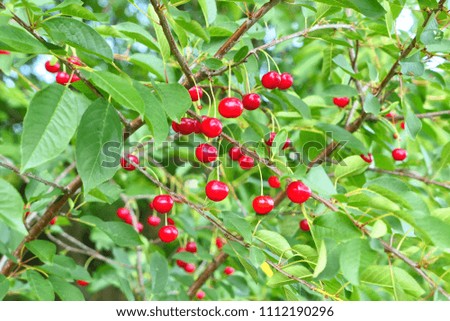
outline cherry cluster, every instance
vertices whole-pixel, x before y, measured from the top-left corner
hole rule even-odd
[[[407,151],[401,148],[396,148],[392,150],[392,156],[395,161],[402,161],[406,159],[407,155]],[[350,99],[347,97],[334,97],[333,99],[333,103],[340,108],[344,108],[350,103]],[[362,159],[366,162],[370,164],[373,160],[373,156],[370,152],[366,155],[362,154],[360,155]],[[385,115],[385,117],[394,121],[395,117],[395,113],[394,112],[390,112]],[[403,131],[405,128],[405,123],[401,121],[400,126]],[[397,133],[394,134],[394,139],[397,139],[398,137]]]
[[[58,84],[65,85],[69,83],[73,83],[79,81],[80,79],[75,73],[69,74],[64,71],[60,71],[60,65],[57,61],[53,62],[49,60],[45,64],[45,68],[48,72],[52,73],[56,73],[56,75],[55,79]],[[70,56],[67,60],[71,65],[82,66],[84,66],[82,62],[79,58],[75,56]]]

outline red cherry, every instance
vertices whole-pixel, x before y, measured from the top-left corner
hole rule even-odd
[[[76,283],[80,286],[84,287],[90,284],[89,283],[89,282],[82,280],[77,280]]]
[[[305,219],[304,219],[300,221],[299,225],[300,229],[306,232],[310,231],[310,227],[308,221]]]
[[[117,215],[120,219],[125,221],[127,218],[131,216],[130,211],[126,208],[118,208],[117,211]]]
[[[218,107],[219,112],[223,117],[228,118],[234,118],[239,117],[242,113],[244,108],[242,103],[239,99],[232,97],[228,97],[221,100]]]
[[[177,133],[180,133],[180,129],[179,127],[180,125],[174,121],[172,121],[172,125],[171,125],[173,130]]]
[[[217,247],[219,250],[222,249],[223,246],[225,242],[222,238],[218,237],[217,237],[215,242]]]
[[[399,148],[397,148],[392,151],[392,156],[394,160],[398,161],[402,161],[407,158],[407,154],[406,150]]]
[[[184,268],[186,265],[188,263],[181,260],[176,260],[176,264],[181,268]],[[178,253],[183,252],[185,252],[185,248],[179,247],[181,248],[178,248],[176,252]]]
[[[196,134],[202,133],[201,124],[201,122],[196,119],[192,120],[194,121],[194,133],[198,133]]]
[[[160,213],[168,213],[173,207],[173,203],[174,205],[173,199],[170,195],[164,194],[155,197],[152,203],[155,210]]]
[[[132,225],[133,221],[132,223],[132,216],[130,215],[124,218],[126,219],[122,220],[127,224]]]
[[[198,110],[202,110],[203,108],[203,106],[202,105],[198,105],[197,108]]]
[[[230,158],[234,161],[239,160],[243,155],[239,147],[235,146],[229,150],[229,154]]]
[[[216,118],[208,117],[202,121],[201,124],[201,132],[206,136],[210,138],[213,138],[219,136],[222,132],[222,124],[220,120]]]
[[[186,245],[186,250],[187,252],[196,253],[197,251],[197,247],[196,243],[192,241],[193,242],[188,242]]]
[[[333,98],[333,103],[337,106],[341,108],[343,108],[347,106],[349,104],[350,100],[348,97],[337,97]]]
[[[206,295],[204,291],[199,290],[196,295],[197,299],[202,300]]]
[[[203,94],[203,91],[201,87],[197,86],[195,87],[191,87],[188,91],[192,101],[197,101],[202,98]]]
[[[138,222],[136,228],[137,232],[140,233],[143,231],[144,227],[142,223]]]
[[[301,204],[305,202],[309,199],[311,195],[311,191],[309,187],[304,184],[300,181],[292,181],[288,186],[286,192],[288,197],[292,202]]]
[[[405,122],[401,122],[400,125],[401,129],[405,130]]]
[[[226,268],[225,266],[224,273],[227,275],[232,275],[235,271],[235,269],[229,266],[227,266]]]
[[[178,231],[176,227],[171,225],[166,225],[168,226],[164,226],[159,230],[158,235],[162,242],[167,243],[169,243],[173,241],[177,238],[178,234]]]
[[[69,81],[70,79],[70,75],[65,72],[60,71],[56,73],[56,82],[62,85],[66,85]]]
[[[253,200],[252,204],[253,208],[257,214],[264,215],[265,215],[271,211],[274,207],[274,200],[269,196],[258,196]]]
[[[282,150],[284,150],[290,147],[291,145],[291,140],[288,138],[287,138],[282,148]]]
[[[219,202],[223,200],[228,196],[229,190],[228,186],[224,183],[217,180],[213,180],[209,182],[208,182],[205,188],[205,190],[207,197],[211,200],[215,202]]]
[[[386,114],[385,117],[388,118],[393,118],[397,115],[396,114],[395,112],[390,112]]]
[[[80,77],[76,74],[75,73],[71,75],[70,82],[72,83],[76,82],[80,80]]]
[[[245,155],[243,155],[243,156],[239,158],[239,165],[242,169],[246,170],[250,169],[254,167],[254,160],[252,157]]]
[[[373,158],[371,153],[368,153],[367,156],[363,154],[360,155],[361,158],[366,162],[370,164],[371,162],[372,164]]]
[[[264,142],[267,144],[265,145],[272,146],[273,144],[273,142],[275,138],[276,134],[275,132],[271,132],[268,140]]]
[[[52,225],[56,224],[57,220],[57,217],[56,217],[52,218],[52,219],[49,224]]]
[[[128,171],[132,171],[136,169],[136,166],[132,164],[139,164],[139,159],[137,156],[130,154],[128,154],[126,160],[124,156],[120,159],[120,163],[122,168]]]
[[[59,71],[60,69],[60,64],[58,62],[54,62],[56,63],[52,65],[50,60],[45,63],[45,68],[48,72],[55,73]]]
[[[158,216],[149,216],[147,220],[147,223],[151,226],[158,226],[160,224],[161,220]]]
[[[81,66],[84,64],[81,61],[79,57],[75,56],[72,56],[68,58],[67,61],[72,64],[79,66]]]
[[[213,146],[209,144],[205,143],[203,143],[198,146],[197,147],[195,153],[196,153],[196,157],[200,162],[207,163],[215,161],[217,159],[218,153],[217,149]]]
[[[0,50],[0,55],[10,55],[10,51],[6,50]]]
[[[275,188],[279,188],[280,186],[280,182],[278,177],[276,176],[271,176],[270,178],[269,176],[268,182],[270,187]]]
[[[182,118],[180,123],[178,126],[179,133],[180,133],[183,135],[188,135],[194,133],[197,129],[198,125],[198,121],[191,118]]]
[[[175,221],[171,218],[167,218],[167,221],[168,225],[175,226]]]
[[[261,99],[259,95],[255,93],[251,93],[243,96],[242,101],[243,107],[248,110],[253,110],[257,109],[260,105],[261,103]]]
[[[281,74],[281,80],[279,85],[278,86],[279,89],[281,90],[285,90],[289,88],[293,85],[293,78],[291,74],[286,72],[285,72]]]
[[[187,263],[184,268],[184,269],[187,273],[191,273],[195,272],[196,266],[192,263]]]
[[[262,79],[261,80],[263,86],[268,89],[274,89],[278,87],[280,85],[281,81],[281,76],[278,72],[272,71],[270,71],[263,75]]]

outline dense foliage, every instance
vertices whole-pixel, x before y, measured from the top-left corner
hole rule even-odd
[[[9,300],[201,300],[448,300],[450,288],[450,230],[449,55],[450,51],[448,2],[441,0],[341,0],[337,1],[269,0],[229,1],[199,0],[103,1],[79,0],[13,0],[0,3],[0,299]]]

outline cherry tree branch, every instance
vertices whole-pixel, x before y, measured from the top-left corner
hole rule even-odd
[[[56,188],[60,190],[64,193],[67,193],[68,191],[65,186],[62,186],[53,182],[44,179],[34,174],[29,172],[21,173],[19,169],[13,165],[0,161],[0,166],[8,169],[21,176],[33,179],[43,184]],[[1,158],[5,158],[1,155],[0,154]]]
[[[186,77],[188,85],[194,85],[194,76],[186,60],[181,53],[178,48],[175,40],[173,36],[168,22],[164,14],[163,10],[163,6],[159,4],[157,0],[150,0],[151,3],[159,19],[160,25],[167,40],[172,53],[175,57],[183,72]]]
[[[415,114],[416,117],[420,119],[431,119],[444,116],[450,116],[450,110],[445,110],[441,111],[431,112],[419,114]],[[389,117],[388,119],[394,121],[403,120],[406,118],[402,115],[394,115],[393,117]],[[367,117],[367,121],[380,121],[379,117],[371,115],[372,116]]]
[[[377,168],[370,168],[369,166],[368,170],[384,174],[394,175],[399,176],[406,177],[421,181],[427,184],[431,184],[443,187],[443,188],[450,189],[450,183],[436,181],[414,173],[398,170],[388,170]]]

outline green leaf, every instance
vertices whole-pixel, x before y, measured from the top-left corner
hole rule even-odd
[[[43,54],[48,53],[49,50],[40,42],[23,29],[15,27],[8,25],[2,25],[0,35],[0,42],[4,44],[7,48],[1,48],[13,51],[30,54]]]
[[[112,106],[102,99],[99,99],[90,106],[81,119],[77,137],[76,150],[77,169],[84,185],[84,191],[85,195],[105,181],[113,177],[118,167],[118,156],[122,147],[122,130],[119,118],[115,110]],[[115,152],[116,157],[111,160],[110,155],[114,155]],[[109,148],[113,148],[112,152]]]
[[[312,276],[312,272],[307,269],[306,267],[299,265],[292,265],[281,269],[284,271],[300,279],[302,279],[307,278]],[[277,287],[292,283],[296,283],[297,281],[292,279],[287,276],[286,276],[280,272],[276,271],[272,277],[268,280],[267,285],[271,287]]]
[[[242,217],[231,212],[223,212],[223,219],[225,227],[230,230],[236,232],[243,237],[246,242],[251,242],[252,236],[252,228],[250,224]]]
[[[357,96],[358,94],[357,90],[354,88],[350,86],[346,85],[331,85],[324,89],[324,93],[326,96],[337,97],[350,97]]]
[[[126,247],[132,247],[137,246],[142,244],[139,235],[136,231],[131,225],[121,222],[105,222],[98,218],[93,216],[83,216],[80,221],[93,225],[109,236],[113,242],[119,246]]]
[[[425,67],[423,62],[421,62],[420,53],[416,53],[416,54],[404,59],[400,62],[402,74],[415,77],[420,76],[424,73],[425,69]]]
[[[236,53],[233,58],[233,61],[238,62],[245,58],[249,51],[249,50],[248,46],[243,46],[243,47],[239,49]]]
[[[370,237],[375,238],[379,238],[384,236],[387,232],[387,227],[385,223],[381,220],[377,220],[372,227],[370,234]]]
[[[293,254],[291,250],[291,247],[287,240],[281,235],[275,232],[267,230],[258,230],[255,236],[258,239],[270,248],[271,251],[278,255],[286,258],[290,258]]]
[[[89,101],[83,96],[70,90],[69,88],[58,84],[52,84],[36,93],[31,102],[24,120],[21,148],[21,154],[22,160],[21,171],[38,166],[56,157],[64,151],[67,147],[78,126],[81,117],[87,108]]]
[[[422,128],[422,123],[420,120],[410,108],[408,108],[406,114],[405,119],[406,125],[406,129],[412,139],[416,139],[415,138]]]
[[[315,219],[312,226],[313,230],[316,240],[322,240],[326,238],[332,239],[337,242],[349,240],[359,238],[361,234],[358,229],[354,226],[353,222],[345,215],[341,213],[329,213],[320,216]]]
[[[309,108],[307,104],[300,98],[295,94],[282,92],[281,94],[284,101],[291,107],[295,110],[303,117],[307,119],[311,119],[311,113]]]
[[[334,6],[338,6],[344,8],[350,8],[355,10],[361,13],[370,18],[376,18],[380,17],[385,14],[384,8],[380,5],[379,1],[371,0],[370,1],[366,0],[316,0],[319,2],[327,4]]]
[[[152,50],[159,51],[159,48],[156,41],[150,33],[141,26],[137,24],[130,22],[124,22],[114,26],[118,30],[123,34],[132,39],[141,43],[145,45]]]
[[[161,54],[164,61],[168,61],[170,57],[171,51],[167,40],[165,36],[162,28],[159,22],[159,18],[156,13],[153,7],[154,6],[149,5],[148,8],[148,12],[151,18],[151,21],[156,34],[157,40],[159,45],[159,49]]]
[[[328,134],[333,140],[356,151],[361,154],[367,154],[367,149],[362,142],[349,132],[342,128],[332,124],[320,123],[315,126]]]
[[[386,197],[376,192],[363,190],[360,193],[351,195],[348,199],[348,204],[352,206],[361,207],[367,207],[371,209],[376,209],[385,210],[391,212],[395,212],[401,209],[399,205]]]
[[[96,55],[108,62],[112,62],[113,58],[113,53],[107,42],[93,29],[85,23],[71,18],[63,17],[53,17],[45,21],[42,25],[52,39],[61,44],[67,44],[76,48],[79,50]]]
[[[417,226],[419,226],[421,230],[425,232],[436,246],[440,248],[450,250],[450,224],[447,223],[436,217],[428,217],[420,218],[416,220]]]
[[[34,240],[29,242],[25,243],[26,248],[35,255],[43,262],[47,263],[51,263],[53,260],[54,255],[56,254],[56,249],[57,251],[56,245],[48,241],[42,240]]]
[[[11,184],[4,180],[0,178],[0,220],[8,226],[23,235],[28,234],[23,224],[22,220],[24,204],[21,195],[17,191]]]
[[[160,293],[164,291],[167,285],[169,276],[168,265],[166,258],[158,252],[154,252],[150,258],[150,273],[152,280],[152,293]]]
[[[216,1],[214,0],[200,0],[198,1],[200,5],[200,6],[208,26],[208,24],[212,24],[215,20],[217,16],[217,10]]]
[[[0,274],[0,300],[1,302],[6,295],[7,295],[9,288],[9,280],[4,276]]]
[[[91,74],[91,78],[95,85],[99,87],[105,91],[116,101],[120,104],[127,108],[133,109],[143,116],[144,112],[144,102],[139,93],[133,86],[132,80],[129,78],[121,77],[115,74],[105,71],[97,71]]]
[[[395,282],[398,286],[406,292],[417,297],[422,296],[425,292],[422,287],[418,284],[416,280],[404,270],[398,267],[392,266],[370,266],[364,270],[361,276],[361,281],[372,284],[388,288],[393,288],[391,273],[391,267],[392,269]]]
[[[263,251],[256,247],[251,247],[249,251],[249,259],[253,265],[258,266],[259,266],[265,261],[266,257]]]
[[[130,62],[139,66],[147,70],[154,75],[155,75],[157,80],[163,81],[165,80],[164,73],[164,67],[162,59],[155,55],[149,54],[145,54],[137,53],[130,56]]]
[[[40,301],[51,301],[55,300],[54,291],[50,281],[41,276],[41,274],[31,269],[26,271],[26,276],[30,286],[31,290],[36,296]]]
[[[342,244],[339,259],[342,272],[345,278],[353,284],[355,285],[359,285],[359,273],[361,261],[363,240],[359,239],[354,239]]]
[[[105,182],[89,192],[85,199],[86,202],[99,202],[104,203],[111,204],[118,200],[121,192],[123,192],[119,185],[109,182]]]
[[[444,34],[439,28],[439,24],[436,20],[434,13],[430,19],[429,19],[427,24],[424,28],[424,29],[420,35],[420,40],[423,44],[427,45],[438,44],[442,41]]]
[[[155,144],[160,144],[165,141],[169,133],[169,127],[164,109],[160,101],[150,89],[140,83],[136,82],[135,87],[141,96],[144,102],[144,119],[150,130],[153,136]]]
[[[376,115],[378,115],[379,114],[381,109],[381,105],[377,97],[376,97],[369,92],[369,93],[366,94],[366,97],[364,103],[363,108],[366,113],[370,113]]]
[[[177,260],[181,260],[188,263],[195,263],[197,262],[199,258],[195,255],[193,253],[182,251],[184,252],[179,252],[174,254],[173,257],[173,259]]]
[[[92,12],[86,8],[80,5],[74,4],[69,5],[65,6],[60,10],[64,15],[68,15],[82,18],[83,19],[89,20],[98,21],[98,19],[96,15]],[[53,8],[54,9],[57,7]]]
[[[304,181],[305,184],[318,193],[323,196],[330,196],[337,193],[337,192],[323,166],[313,166],[309,171]]]
[[[346,72],[350,74],[350,75],[354,75],[354,72],[350,64],[342,54],[339,55],[333,58],[333,62],[342,69]]]
[[[205,28],[203,27],[196,21],[195,20],[187,21],[183,19],[176,19],[176,23],[186,31],[195,35],[207,42],[209,42],[210,37]]]
[[[154,86],[161,101],[161,104],[167,114],[172,120],[179,121],[180,119],[186,112],[192,104],[192,101],[188,92],[186,88],[179,84],[159,84]]]
[[[81,291],[75,286],[69,283],[63,279],[59,277],[51,275],[49,279],[55,292],[59,297],[62,301],[83,301],[85,300],[83,295]]]
[[[340,162],[336,167],[334,172],[335,174],[336,180],[338,180],[344,177],[357,175],[362,173],[366,170],[369,165],[368,163],[363,160],[360,156],[354,155],[346,158],[341,161]]]
[[[324,270],[327,264],[327,252],[326,245],[324,241],[322,241],[319,250],[318,259],[316,267],[315,266],[313,277],[316,278],[317,278],[320,273]]]

